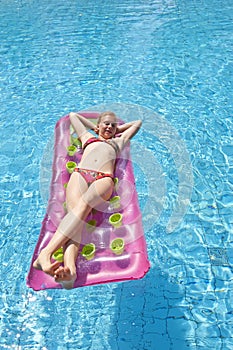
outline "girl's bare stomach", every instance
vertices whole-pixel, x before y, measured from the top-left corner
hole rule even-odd
[[[84,153],[80,162],[78,165],[78,167],[96,171],[105,172],[103,173],[113,174],[115,165],[116,155],[114,151],[110,145],[109,147],[111,148],[106,147],[106,144],[105,147],[95,147],[97,148],[91,150],[92,147],[90,145],[88,150],[84,152]]]

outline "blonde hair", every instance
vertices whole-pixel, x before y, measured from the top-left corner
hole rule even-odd
[[[111,116],[115,118],[116,122],[117,122],[117,117],[115,113],[111,111],[104,111],[106,112],[102,112],[99,116],[97,122],[97,126],[99,125],[103,117],[104,118],[106,116]]]

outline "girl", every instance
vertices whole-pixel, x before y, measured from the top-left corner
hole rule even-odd
[[[64,288],[68,289],[72,288],[77,277],[76,272],[76,260],[80,244],[82,231],[85,220],[92,209],[100,206],[106,202],[111,196],[114,188],[114,169],[117,156],[121,151],[129,140],[138,132],[142,124],[141,120],[130,122],[119,126],[117,122],[117,116],[112,112],[105,112],[100,115],[96,126],[89,120],[76,113],[69,113],[71,123],[75,130],[82,144],[83,154],[80,163],[71,176],[67,186],[66,195],[67,214],[61,222],[51,240],[46,247],[42,249],[38,257],[33,264],[34,268],[42,270],[46,273],[54,277],[57,282],[62,284]],[[63,247],[64,257],[64,266],[60,266],[59,262],[51,263],[51,256],[61,246]],[[94,137],[88,130],[94,130],[98,137]],[[115,134],[121,134],[120,137],[115,138]]]

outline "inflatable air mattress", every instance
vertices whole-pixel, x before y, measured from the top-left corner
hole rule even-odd
[[[130,145],[127,145],[118,157],[116,162],[114,178],[115,187],[112,197],[106,205],[105,209],[100,211],[93,209],[86,220],[82,234],[82,240],[80,246],[80,251],[76,262],[77,270],[77,277],[74,288],[103,283],[116,282],[142,278],[149,269],[149,264],[138,199],[130,154]],[[47,245],[62,219],[66,213],[65,192],[66,185],[75,165],[79,163],[83,152],[70,123],[69,116],[65,116],[58,121],[55,128],[55,139],[50,194],[46,213],[42,225],[38,241],[36,245],[27,279],[27,286],[37,291],[47,289],[62,288],[61,284],[55,282],[53,278],[42,271],[34,269],[32,265],[42,249]],[[79,113],[95,122],[98,117],[98,113],[94,112]],[[62,247],[52,255],[52,261],[58,260],[62,263]]]

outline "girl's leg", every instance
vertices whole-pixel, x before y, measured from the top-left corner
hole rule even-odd
[[[70,239],[73,240],[76,247],[70,248],[71,256],[68,260],[72,266],[65,266],[72,270],[77,256],[78,246],[81,240],[81,234],[85,220],[92,208],[96,207],[104,203],[111,196],[113,189],[113,181],[109,178],[104,178],[92,183],[92,184],[88,189],[86,182],[79,173],[73,173],[67,188],[67,202],[69,213],[65,216],[51,240],[47,246],[41,252],[38,258],[34,263],[34,267],[40,269],[53,276],[58,266],[51,265],[51,254],[59,248],[67,243]],[[64,253],[68,256],[68,251]]]
[[[75,229],[75,232],[81,232],[83,219],[82,221],[81,216],[86,214],[87,216],[88,212],[85,201],[81,206],[81,199],[83,194],[87,191],[88,187],[85,181],[79,173],[73,173],[70,178],[67,188],[66,197],[68,213],[61,222],[52,238],[46,247],[42,249],[38,257],[33,264],[34,268],[42,270],[53,277],[55,270],[57,270],[60,264],[56,262],[52,264],[51,259],[52,254],[59,248],[65,245],[72,237]],[[72,208],[78,203],[80,204],[80,211],[77,216],[72,212]],[[78,237],[75,238],[78,240]]]
[[[75,236],[75,240],[70,240],[67,244],[64,250],[64,267],[60,266],[55,272],[54,278],[57,282],[62,284],[64,288],[69,289],[73,288],[74,283],[77,277],[76,270],[76,261],[78,253],[80,240]],[[92,184],[86,193],[83,195],[82,200],[84,200],[89,208],[95,207],[106,203],[106,202],[110,197],[112,193],[113,189],[113,183],[111,179],[101,179]],[[78,210],[76,206],[73,211]]]

